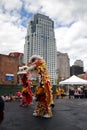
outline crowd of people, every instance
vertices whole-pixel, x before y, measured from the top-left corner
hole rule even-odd
[[[1,99],[2,98],[4,102],[15,101],[17,99],[21,99],[22,97],[22,92],[18,91],[14,93],[12,93],[1,95]]]
[[[69,87],[69,99],[73,98],[77,99],[78,98],[87,98],[87,86],[73,86]],[[68,96],[65,91],[63,87],[55,87],[54,85],[53,90],[53,98],[56,99],[54,98],[59,99],[59,98],[62,99],[66,96]]]
[[[69,90],[69,99],[74,98],[87,98],[87,86],[81,86],[79,87],[70,87]]]

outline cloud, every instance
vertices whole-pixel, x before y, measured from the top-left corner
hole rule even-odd
[[[40,12],[41,6],[42,8],[41,0],[36,0],[38,1],[34,0],[24,0],[24,7],[27,12],[31,13],[35,13]]]
[[[18,10],[21,8],[22,4],[21,0],[13,0],[15,1],[9,0],[0,0],[0,6],[4,8],[3,9],[7,11]]]
[[[12,18],[10,15],[0,15],[0,20],[1,18],[0,25],[0,30],[3,30],[1,31],[0,32],[0,46],[1,44],[0,49],[0,53],[4,54],[8,54],[9,52],[16,51],[23,51],[23,48],[25,41],[26,29],[22,26],[18,24],[16,26],[14,23],[15,20],[16,22],[17,18],[13,16]]]
[[[87,69],[87,62],[86,58],[87,56],[86,52],[87,44],[87,1],[85,0],[39,0],[13,0],[15,1],[9,0],[0,0],[0,53],[5,54],[7,54],[12,51],[18,51],[23,52],[24,48],[25,41],[25,37],[27,32],[27,28],[28,22],[34,14],[39,13],[37,12],[44,14],[48,16],[54,21],[55,31],[56,42],[57,50],[61,52],[68,53],[70,59],[70,63],[71,65],[73,64],[75,60],[80,59],[84,61],[84,66],[86,71]]]
[[[59,50],[62,52],[67,52],[70,58],[71,64],[71,65],[73,64],[75,60],[80,59],[84,61],[84,66],[86,70],[87,66],[86,68],[87,65],[86,56],[87,40],[87,27],[85,22],[83,21],[78,21],[74,23],[73,23],[71,27],[67,28],[69,27],[65,27],[57,28],[55,29],[57,48]]]

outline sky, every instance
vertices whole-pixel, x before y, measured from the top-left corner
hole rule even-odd
[[[82,60],[84,64],[84,71],[87,71],[87,0],[0,0],[0,54],[4,54],[8,55],[11,52],[20,52],[24,53],[24,50],[25,38],[27,34],[27,29],[28,23],[33,15],[37,13],[40,13],[50,17],[54,22],[54,28],[56,41],[57,51],[59,51],[63,53],[68,53],[68,54],[70,61],[70,65],[73,65],[76,60]]]

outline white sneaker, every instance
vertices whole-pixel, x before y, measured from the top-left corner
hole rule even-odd
[[[50,118],[53,117],[47,114],[42,117],[46,118]]]
[[[37,116],[36,111],[35,113],[34,111],[33,116]]]

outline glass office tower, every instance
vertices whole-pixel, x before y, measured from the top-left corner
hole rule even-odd
[[[51,82],[51,83],[55,84],[56,74],[56,60],[57,62],[56,58],[57,56],[56,46],[55,39],[54,26],[54,22],[47,16],[41,14],[37,14],[35,15],[34,15],[32,19],[29,22],[27,30],[27,35],[25,39],[24,52],[24,62],[26,63],[28,62],[30,57],[35,54],[38,55],[39,55],[45,59],[45,61],[46,61],[50,76]]]

